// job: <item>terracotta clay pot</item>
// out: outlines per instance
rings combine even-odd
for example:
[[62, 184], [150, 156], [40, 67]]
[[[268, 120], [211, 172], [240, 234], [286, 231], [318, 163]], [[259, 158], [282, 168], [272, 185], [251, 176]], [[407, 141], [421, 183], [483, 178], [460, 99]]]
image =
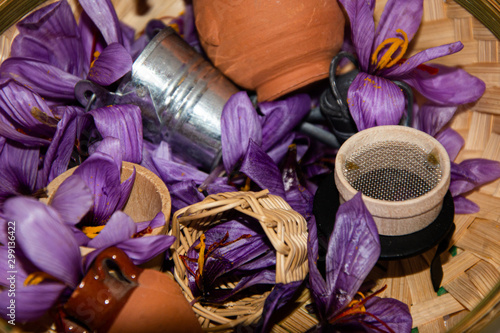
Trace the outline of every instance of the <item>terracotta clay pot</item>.
[[[165, 184], [159, 177], [149, 170], [137, 164], [126, 162], [122, 162], [121, 177], [122, 182], [126, 180], [132, 173], [135, 167], [136, 173], [136, 177], [128, 200], [122, 210], [136, 222], [148, 221], [152, 219], [161, 211], [165, 217], [165, 225], [154, 229], [143, 237], [167, 234], [171, 209], [171, 200], [169, 192]], [[46, 203], [50, 203], [54, 194], [63, 181], [72, 175], [77, 167], [68, 170], [54, 179], [47, 187], [48, 198], [40, 200]], [[140, 267], [160, 269], [164, 260], [164, 253], [159, 255]], [[93, 250], [93, 248], [81, 247], [82, 255], [86, 255]]]
[[183, 295], [179, 285], [167, 274], [148, 269], [143, 269], [134, 265], [121, 249], [111, 247], [99, 254], [80, 284], [74, 291], [69, 299], [62, 308], [60, 322], [61, 329], [66, 332], [82, 332], [86, 331], [115, 333], [150, 332], [170, 332], [181, 333], [202, 332], [201, 327], [191, 307]]
[[253, 1], [235, 0], [192, 0], [197, 27], [202, 45], [214, 65], [237, 84], [245, 89], [256, 90], [259, 101], [273, 100], [306, 85], [327, 77], [329, 73], [329, 66], [333, 56], [337, 54], [342, 45], [345, 19], [336, 0], [284, 0], [280, 1], [258, 0]]

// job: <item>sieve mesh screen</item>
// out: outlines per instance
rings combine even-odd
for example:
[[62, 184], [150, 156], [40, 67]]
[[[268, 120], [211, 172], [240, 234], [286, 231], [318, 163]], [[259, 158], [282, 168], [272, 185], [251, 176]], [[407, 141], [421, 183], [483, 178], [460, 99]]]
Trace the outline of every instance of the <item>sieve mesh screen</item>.
[[411, 142], [391, 141], [381, 141], [358, 148], [347, 158], [343, 170], [343, 174], [351, 186], [365, 195], [375, 199], [391, 201], [403, 201], [421, 196], [433, 189], [441, 181], [442, 173], [440, 163], [434, 151], [427, 152], [421, 147]]

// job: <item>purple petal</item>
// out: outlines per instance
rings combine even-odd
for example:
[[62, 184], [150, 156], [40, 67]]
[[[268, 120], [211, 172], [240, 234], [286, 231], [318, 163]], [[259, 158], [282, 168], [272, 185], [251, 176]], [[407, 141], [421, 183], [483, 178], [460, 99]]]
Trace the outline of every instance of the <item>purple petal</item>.
[[132, 59], [127, 50], [120, 44], [116, 43], [113, 43], [106, 47], [95, 61], [91, 67], [88, 75], [88, 79], [102, 86], [106, 86], [110, 85], [118, 80], [126, 74], [132, 69]]
[[[154, 164], [153, 159], [153, 155], [155, 148], [156, 150], [157, 145], [147, 140], [143, 140], [143, 148], [142, 150], [143, 154], [142, 159], [140, 165], [146, 168], [158, 176], [159, 176], [159, 173]], [[164, 142], [163, 140], [162, 143]]]
[[200, 184], [207, 178], [207, 174], [192, 166], [188, 164], [184, 164], [158, 157], [153, 157], [153, 164], [158, 173], [159, 177], [167, 184], [173, 184], [180, 181], [182, 182], [187, 181], [193, 180], [195, 183]]
[[109, 137], [113, 137], [119, 139], [121, 146], [121, 150], [124, 161], [128, 161], [134, 163], [140, 163], [142, 156], [143, 137], [142, 132], [142, 123], [141, 112], [138, 106], [134, 105], [115, 105], [112, 106], [96, 109], [89, 112], [94, 119], [95, 124], [100, 133], [104, 138]]
[[120, 22], [120, 27], [122, 35], [123, 45], [127, 51], [128, 52], [130, 53], [132, 44], [134, 43], [135, 37], [136, 32], [135, 29], [122, 22]]
[[373, 7], [366, 1], [361, 1], [339, 0], [339, 1], [343, 6], [350, 20], [351, 32], [351, 39], [356, 51], [361, 69], [368, 72], [372, 50], [372, 47], [375, 36], [375, 25], [373, 17]]
[[[12, 248], [15, 244], [15, 234], [12, 236], [12, 228], [13, 226], [12, 221], [6, 221], [0, 218], [0, 229], [2, 229], [2, 246], [0, 246], [0, 258], [4, 259], [0, 263], [0, 286], [9, 287], [10, 283], [9, 279], [11, 276], [13, 270], [9, 261], [9, 248]], [[18, 286], [22, 284], [21, 282], [32, 272], [38, 269], [27, 259], [19, 248], [15, 252], [15, 267], [16, 281]]]
[[384, 125], [394, 125], [398, 124], [405, 110], [405, 100], [404, 95], [400, 88], [390, 81], [378, 76], [374, 76], [360, 72], [353, 81], [348, 90], [348, 105], [354, 121], [359, 131], [375, 126]]
[[88, 242], [87, 246], [94, 248], [105, 248], [113, 246], [119, 243], [129, 239], [136, 233], [136, 226], [133, 220], [126, 214], [120, 211], [115, 211], [102, 231], [94, 238]]
[[[219, 242], [227, 235], [227, 242], [233, 241], [244, 235], [251, 237], [241, 239], [227, 246], [216, 249], [214, 257], [223, 258], [230, 262], [230, 266], [228, 271], [220, 272], [222, 271], [214, 272], [215, 278], [231, 270], [237, 269], [241, 266], [245, 265], [267, 253], [272, 250], [270, 245], [263, 233], [259, 223], [253, 219], [249, 220], [229, 221], [218, 225], [208, 230], [205, 234], [207, 247], [212, 244]], [[192, 257], [198, 257], [198, 252], [193, 249], [199, 242], [195, 242], [189, 250], [187, 254]], [[204, 269], [210, 269], [209, 261], [207, 261]], [[195, 272], [197, 266], [197, 262], [193, 267]]]
[[77, 112], [75, 108], [68, 107], [65, 111], [62, 119], [58, 122], [56, 132], [48, 149], [45, 155], [43, 169], [37, 178], [38, 187], [44, 187], [55, 178], [67, 170], [75, 142], [77, 129]]
[[195, 24], [195, 17], [192, 4], [186, 4], [183, 17], [182, 31], [182, 35], [185, 41], [187, 42], [199, 52], [203, 52], [202, 48], [201, 48], [199, 39], [197, 31]]
[[249, 145], [241, 166], [240, 171], [250, 178], [253, 181], [262, 189], [268, 189], [271, 194], [278, 195], [285, 199], [285, 191], [280, 171], [272, 159], [254, 142], [251, 139]]
[[470, 159], [462, 161], [461, 164], [451, 163], [451, 178], [450, 191], [453, 197], [468, 192], [477, 187], [500, 178], [500, 162], [492, 160], [477, 158], [479, 159]]
[[[211, 228], [205, 234], [206, 238], [205, 243], [208, 248], [225, 240], [225, 242], [233, 242], [225, 246], [216, 247], [210, 256], [206, 259], [203, 272], [203, 282], [206, 292], [212, 285], [216, 284], [216, 280], [223, 275], [235, 270], [254, 260], [259, 260], [260, 257], [271, 251], [271, 247], [265, 235], [261, 234], [261, 228], [259, 223], [253, 219], [245, 221], [240, 219], [239, 221], [229, 221]], [[199, 255], [198, 251], [194, 249], [199, 243], [198, 239], [187, 252], [188, 257], [197, 259]], [[198, 287], [194, 280], [193, 276], [189, 274], [190, 286], [195, 294], [199, 294]], [[192, 272], [198, 271], [198, 262], [186, 261], [187, 264]], [[251, 281], [245, 281], [244, 284], [249, 284]], [[255, 283], [262, 278], [256, 278]], [[246, 236], [243, 238], [239, 237]]]
[[115, 42], [122, 44], [123, 43], [120, 23], [111, 0], [79, 0], [80, 4], [86, 13], [98, 28], [108, 45]]
[[71, 100], [75, 100], [74, 87], [81, 78], [66, 72], [52, 65], [28, 59], [16, 58], [9, 58], [4, 60], [0, 68], [2, 75], [8, 76], [14, 79], [23, 85], [30, 87], [34, 91], [44, 97], [56, 99]]
[[11, 120], [6, 117], [0, 112], [0, 134], [1, 142], [4, 143], [6, 139], [9, 139], [29, 147], [43, 146], [47, 146], [50, 144], [50, 140], [43, 138], [34, 137], [21, 132], [16, 129], [13, 124], [10, 123]]
[[122, 164], [121, 144], [119, 139], [112, 137], [106, 137], [101, 141], [100, 141], [97, 147], [93, 153], [99, 153], [104, 155], [108, 158], [110, 158], [114, 161], [117, 171], [120, 172]]
[[6, 84], [2, 85], [0, 91], [0, 108], [13, 125], [17, 128], [27, 133], [32, 136], [38, 136], [44, 138], [49, 138], [54, 134], [57, 122], [45, 101], [37, 94], [14, 81], [9, 80]]
[[120, 185], [120, 190], [121, 196], [116, 207], [116, 210], [121, 210], [125, 206], [127, 202], [135, 182], [136, 175], [136, 171], [135, 166], [132, 173], [126, 180], [124, 180]]
[[203, 200], [205, 197], [198, 189], [194, 181], [182, 181], [170, 185], [169, 190], [172, 202], [172, 211], [176, 211], [187, 206], [194, 204]]
[[245, 272], [250, 271], [261, 270], [276, 265], [276, 253], [273, 251], [269, 251], [263, 255], [257, 258], [240, 266], [236, 269], [234, 274], [248, 274]]
[[424, 71], [434, 76], [436, 71], [435, 65], [421, 65], [431, 60], [458, 52], [463, 48], [463, 44], [459, 42], [449, 44], [443, 45], [423, 50], [407, 59], [403, 62], [382, 71], [383, 76], [393, 79], [397, 79], [402, 76], [411, 75], [412, 71], [418, 71], [416, 72]]
[[399, 29], [403, 30], [407, 34], [409, 42], [412, 40], [420, 25], [422, 19], [423, 7], [423, 0], [406, 1], [396, 0], [389, 0], [386, 4], [376, 30], [374, 42], [374, 48], [378, 47], [382, 42], [389, 38], [398, 37], [396, 30]]
[[52, 197], [50, 204], [60, 215], [64, 223], [75, 225], [80, 222], [80, 221], [90, 209], [93, 203], [93, 196], [86, 184], [79, 175], [72, 175], [62, 182]]
[[86, 74], [89, 71], [91, 62], [94, 58], [95, 51], [100, 52], [106, 47], [106, 43], [100, 34], [96, 34], [97, 28], [88, 15], [82, 11], [78, 25], [79, 32], [81, 37], [81, 42], [83, 46], [84, 52], [80, 56], [85, 58], [85, 63], [87, 67]]
[[246, 92], [242, 91], [235, 94], [229, 98], [223, 109], [221, 116], [221, 138], [223, 162], [227, 173], [231, 172], [238, 162], [244, 155], [251, 139], [260, 145], [262, 141], [262, 131], [256, 110], [254, 108], [251, 101]]
[[[398, 300], [391, 298], [384, 298], [374, 297], [367, 301], [365, 305], [366, 311], [372, 314], [390, 327], [395, 332], [411, 332], [412, 328], [412, 318], [407, 305]], [[367, 325], [371, 328], [377, 328], [384, 332], [387, 328], [373, 317], [366, 314], [362, 320], [363, 324]]]
[[144, 35], [139, 36], [131, 46], [130, 53], [132, 57], [133, 61], [134, 61], [138, 58], [149, 42], [149, 40], [146, 35], [147, 34], [142, 34]]
[[129, 239], [116, 245], [117, 247], [124, 251], [127, 255], [132, 261], [135, 265], [139, 265], [145, 263], [160, 254], [168, 250], [175, 240], [175, 236], [163, 235], [158, 235], [154, 236], [150, 236]]
[[327, 286], [325, 281], [317, 266], [317, 261], [319, 257], [319, 251], [317, 231], [316, 221], [314, 215], [308, 222], [308, 255], [309, 277], [309, 288], [311, 292], [311, 295], [318, 310], [318, 315], [321, 321], [327, 320], [328, 313], [327, 304], [329, 299], [329, 295], [327, 291]]
[[259, 325], [259, 331], [264, 332], [268, 332], [275, 323], [270, 321], [273, 313], [276, 313], [291, 300], [299, 288], [302, 284], [302, 281], [296, 281], [286, 284], [279, 283], [275, 285], [275, 286], [269, 295], [268, 295], [264, 304], [262, 321]]
[[90, 239], [89, 239], [85, 233], [84, 233], [79, 229], [75, 226], [73, 226], [69, 225], [70, 229], [72, 232], [79, 246], [81, 246], [86, 247]]
[[55, 210], [33, 199], [24, 197], [15, 197], [6, 201], [4, 208], [5, 215], [9, 220], [16, 221], [16, 238], [19, 245], [28, 259], [42, 271], [51, 275], [67, 285], [74, 288], [82, 277], [82, 266], [80, 252], [78, 245], [70, 229], [65, 226], [60, 217]]
[[480, 211], [480, 207], [475, 203], [468, 199], [462, 196], [455, 196], [453, 198], [455, 210], [455, 214], [472, 214], [477, 213]]
[[0, 172], [0, 202], [11, 196], [16, 195], [30, 195], [35, 191], [37, 172], [39, 160], [39, 149], [33, 148], [23, 148], [6, 143], [0, 155], [0, 168], [3, 172]]
[[465, 142], [461, 135], [452, 129], [450, 128], [446, 128], [437, 134], [435, 137], [443, 146], [446, 150], [448, 154], [451, 161], [455, 160], [459, 152], [464, 145]]
[[457, 106], [440, 106], [426, 103], [419, 108], [415, 115], [414, 119], [416, 128], [432, 136], [439, 132], [451, 119], [457, 110]]
[[[15, 292], [15, 314], [14, 318], [8, 317], [8, 311], [2, 311], [1, 316], [7, 321], [15, 318], [15, 322], [33, 321], [41, 317], [49, 310], [53, 308], [66, 286], [60, 283], [44, 283], [37, 285], [24, 287], [20, 287], [21, 283], [19, 282]], [[13, 298], [8, 295], [8, 289], [0, 293], [0, 306], [4, 309], [8, 309], [10, 302]]]
[[339, 310], [343, 308], [350, 302], [362, 283], [377, 261], [380, 255], [380, 246], [379, 237], [375, 223], [371, 215], [362, 201], [362, 197], [360, 191], [353, 198], [340, 206], [337, 212], [334, 229], [329, 241], [326, 259], [326, 277], [329, 296], [329, 301], [330, 317], [334, 315]]
[[209, 194], [213, 194], [225, 192], [233, 192], [239, 190], [234, 186], [229, 184], [229, 181], [227, 177], [217, 177], [214, 182], [208, 185], [206, 190]]
[[293, 143], [296, 137], [296, 133], [294, 132], [289, 132], [289, 133], [285, 135], [282, 139], [273, 146], [267, 149], [266, 148], [266, 152], [276, 164], [279, 164], [280, 162], [286, 154], [290, 145]]
[[300, 168], [297, 162], [297, 155], [296, 148], [290, 148], [282, 169], [282, 176], [285, 192], [286, 200], [294, 210], [298, 212], [308, 220], [312, 215], [313, 201], [314, 196], [301, 184], [297, 171]]
[[139, 232], [144, 230], [149, 227], [153, 229], [164, 226], [166, 223], [165, 215], [160, 211], [152, 220], [148, 221], [137, 222], [135, 223], [136, 227], [136, 232]]
[[35, 11], [16, 25], [20, 33], [11, 44], [11, 57], [18, 57], [29, 58], [43, 62], [57, 67], [64, 71], [77, 76], [82, 76], [86, 71], [84, 57], [82, 57], [83, 49], [77, 24], [74, 17], [72, 10], [67, 1], [61, 1], [52, 5], [44, 7], [43, 9]]
[[308, 94], [300, 94], [299, 95], [295, 95], [287, 99], [278, 101], [261, 103], [259, 106], [261, 111], [264, 115], [264, 120], [262, 126], [262, 148], [266, 151], [278, 142], [297, 126], [304, 117], [311, 109], [311, 100]]
[[75, 170], [74, 174], [80, 176], [85, 182], [94, 196], [94, 205], [89, 216], [86, 217], [86, 225], [102, 225], [107, 222], [115, 210], [121, 209], [128, 198], [133, 184], [131, 184], [135, 178], [135, 170], [131, 177], [134, 177], [134, 179], [130, 179], [121, 184], [120, 171], [116, 168], [116, 164], [114, 160], [111, 156], [98, 152], [93, 154]]
[[437, 74], [432, 74], [424, 70], [414, 70], [403, 79], [405, 81], [432, 102], [443, 105], [459, 105], [473, 102], [479, 99], [483, 94], [485, 90], [485, 83], [481, 80], [471, 75], [462, 69], [435, 64], [431, 66], [439, 70]]
[[216, 303], [221, 303], [227, 300], [241, 291], [250, 287], [258, 285], [274, 285], [276, 282], [276, 275], [274, 270], [262, 270], [252, 275], [245, 276], [241, 279], [233, 289], [215, 289], [211, 290], [210, 301]]

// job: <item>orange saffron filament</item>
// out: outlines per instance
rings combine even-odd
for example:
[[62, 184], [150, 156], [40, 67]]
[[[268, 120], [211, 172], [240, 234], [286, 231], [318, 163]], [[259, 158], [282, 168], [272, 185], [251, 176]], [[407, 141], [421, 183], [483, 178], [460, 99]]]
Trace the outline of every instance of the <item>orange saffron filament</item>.
[[[376, 69], [380, 70], [385, 68], [389, 68], [398, 63], [398, 62], [403, 56], [407, 50], [409, 42], [407, 35], [402, 29], [398, 29], [395, 31], [402, 35], [403, 39], [395, 37], [386, 39], [382, 42], [373, 53], [371, 57], [371, 63], [377, 65]], [[384, 47], [390, 45], [382, 57], [378, 60], [379, 54]], [[398, 52], [397, 56], [394, 55]]]
[[200, 248], [200, 251], [198, 259], [198, 269], [199, 275], [202, 275], [203, 271], [204, 264], [205, 260], [205, 251], [206, 247], [205, 240], [205, 236], [203, 233], [200, 237], [200, 242], [196, 247], [196, 249]]
[[345, 309], [339, 313], [329, 320], [330, 323], [341, 322], [347, 317], [359, 314], [362, 314], [370, 317], [374, 319], [383, 326], [385, 330], [379, 330], [391, 333], [395, 333], [393, 329], [383, 321], [373, 314], [367, 311], [364, 305], [367, 301], [380, 294], [388, 287], [386, 285], [380, 289], [372, 294], [366, 297], [359, 291], [356, 295], [361, 296], [357, 299], [353, 299]]

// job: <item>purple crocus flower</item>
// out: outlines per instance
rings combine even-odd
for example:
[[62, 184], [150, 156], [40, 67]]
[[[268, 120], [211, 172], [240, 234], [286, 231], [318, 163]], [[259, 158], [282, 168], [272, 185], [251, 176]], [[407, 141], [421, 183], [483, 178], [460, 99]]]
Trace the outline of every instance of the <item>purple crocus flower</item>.
[[310, 211], [312, 194], [295, 179], [296, 165], [291, 166], [290, 160], [285, 167], [285, 171], [281, 171], [278, 165], [288, 152], [289, 147], [297, 136], [293, 130], [310, 110], [311, 102], [310, 97], [304, 94], [296, 95], [284, 100], [261, 103], [259, 107], [261, 115], [256, 111], [246, 92], [240, 92], [233, 95], [226, 104], [222, 112], [221, 127], [222, 139], [222, 158], [225, 169], [228, 174], [234, 174], [235, 170], [244, 174], [256, 184], [260, 189], [268, 189], [272, 194], [280, 196], [293, 204], [292, 207], [307, 216]]
[[0, 202], [13, 195], [31, 195], [41, 198], [44, 194], [43, 188], [57, 176], [66, 170], [71, 157], [77, 133], [77, 124], [80, 112], [74, 107], [57, 107], [57, 114], [49, 109], [48, 105], [39, 96], [28, 89], [12, 81], [8, 81], [0, 86], [0, 134], [2, 138], [2, 149], [0, 153], [0, 167], [2, 171], [0, 185]]
[[[48, 106], [73, 103], [75, 99], [74, 90], [76, 83], [85, 78], [103, 86], [113, 84], [131, 70], [132, 62], [131, 54], [135, 52], [133, 41], [135, 33], [119, 22], [111, 2], [107, 0], [82, 0], [81, 4], [85, 11], [78, 26], [68, 3], [64, 0], [49, 5], [31, 14], [18, 23], [19, 34], [12, 43], [11, 57], [3, 62], [0, 69], [3, 81], [14, 80], [19, 82], [18, 86], [29, 86], [36, 94], [24, 92], [13, 83], [1, 87], [4, 102], [1, 107], [8, 110], [5, 116], [12, 126], [1, 125], [0, 133], [14, 140], [30, 145], [47, 143], [55, 127], [57, 115], [52, 113]], [[98, 109], [91, 112], [93, 122], [79, 121], [77, 140], [83, 131], [94, 132], [93, 125], [97, 127], [101, 137], [115, 137], [128, 144], [123, 144], [123, 159], [138, 164], [142, 157], [142, 123], [139, 107], [131, 105], [124, 105]], [[10, 103], [18, 97], [23, 96], [19, 103]], [[27, 138], [22, 133], [26, 133], [31, 136]], [[8, 98], [15, 94], [16, 98]], [[21, 91], [24, 95], [17, 95]], [[36, 126], [32, 125], [37, 120]]]
[[[130, 257], [135, 264], [143, 263], [169, 248], [173, 243], [175, 238], [171, 236], [161, 235], [141, 237], [150, 233], [152, 229], [165, 225], [165, 217], [162, 212], [158, 213], [154, 219], [140, 223], [136, 223], [126, 214], [121, 211], [128, 199], [135, 180], [135, 170], [129, 178], [121, 183], [121, 176], [122, 152], [120, 140], [112, 138], [106, 138], [100, 144], [96, 151], [76, 169], [72, 176], [65, 180], [55, 194], [52, 205], [59, 206], [57, 198], [65, 195], [58, 196], [62, 186], [68, 182], [72, 182], [74, 177], [80, 178], [87, 186], [94, 199], [90, 207], [77, 219], [65, 219], [66, 224], [70, 225], [78, 240], [80, 245], [98, 249], [87, 256], [87, 264], [91, 263], [93, 258], [104, 249], [113, 246], [120, 248]], [[71, 195], [76, 195], [79, 190], [74, 187]], [[63, 190], [68, 189], [66, 185]]]
[[367, 297], [357, 292], [365, 279], [379, 258], [380, 252], [380, 245], [378, 233], [375, 223], [362, 200], [362, 196], [359, 192], [350, 200], [340, 206], [336, 216], [334, 229], [329, 241], [326, 259], [326, 279], [324, 279], [316, 265], [318, 254], [317, 229], [313, 217], [309, 222], [308, 258], [309, 262], [309, 286], [319, 320], [319, 324], [314, 330], [326, 332], [351, 328], [371, 332], [410, 332], [412, 327], [412, 320], [407, 305], [397, 300], [389, 298], [380, 298], [376, 296], [377, 292]]
[[[420, 26], [423, 9], [423, 0], [408, 1], [404, 0], [388, 0], [376, 29], [373, 16], [375, 0], [339, 0], [345, 9], [350, 20], [352, 47], [359, 61], [360, 71], [349, 87], [347, 96], [349, 109], [359, 131], [378, 125], [393, 125], [399, 123], [405, 108], [405, 100], [402, 90], [390, 80], [404, 81], [433, 103], [444, 106], [465, 104], [474, 101], [484, 93], [485, 85], [482, 81], [470, 75], [464, 70], [435, 64], [431, 65], [423, 65], [427, 61], [458, 52], [463, 48], [463, 44], [458, 42], [431, 48], [420, 52], [407, 59], [403, 58], [410, 42]], [[345, 49], [351, 51], [350, 46]]]
[[460, 214], [469, 214], [479, 212], [479, 206], [462, 195], [464, 195], [485, 184], [500, 178], [500, 162], [481, 158], [472, 159], [468, 159], [458, 163], [453, 162], [464, 145], [464, 140], [456, 131], [446, 126], [453, 116], [457, 108], [453, 106], [440, 106], [429, 103], [427, 103], [419, 107], [415, 107], [416, 111], [414, 126], [430, 135], [434, 136], [446, 149], [451, 161], [451, 168], [450, 191], [453, 197], [455, 206], [455, 213]]
[[[237, 220], [232, 220], [213, 227], [206, 231], [190, 248], [182, 259], [186, 268], [189, 282], [189, 286], [194, 295], [199, 301], [213, 303], [223, 302], [240, 291], [256, 284], [274, 285], [276, 279], [274, 268], [276, 256], [274, 250], [268, 240], [266, 235], [262, 232], [260, 224], [255, 220], [242, 217]], [[233, 289], [217, 288], [229, 276], [239, 276], [241, 279]]]
[[1, 66], [1, 76], [10, 77], [24, 85], [29, 86], [42, 96], [52, 101], [75, 101], [74, 88], [76, 83], [82, 79], [88, 79], [102, 86], [107, 86], [115, 82], [131, 70], [132, 62], [130, 41], [125, 42], [124, 35], [111, 2], [107, 0], [81, 0], [80, 3], [84, 9], [80, 28], [77, 24], [67, 0], [63, 0], [44, 7], [27, 16], [17, 24], [19, 34], [12, 43], [11, 57], [3, 62]]
[[219, 175], [221, 170], [216, 169], [212, 174], [208, 174], [182, 160], [180, 157], [173, 154], [169, 144], [163, 141], [158, 144], [154, 144], [150, 142], [144, 141], [143, 150], [143, 156], [141, 165], [149, 169], [161, 178], [169, 188], [170, 195], [172, 200], [172, 210], [176, 211], [187, 206], [198, 202], [204, 199], [205, 197], [202, 191], [211, 194], [236, 191], [236, 187], [228, 184], [228, 179]]
[[[2, 229], [2, 245], [0, 251], [2, 258], [2, 269], [0, 275], [0, 284], [6, 287], [0, 294], [0, 304], [5, 310], [10, 304], [12, 297], [9, 293], [10, 284], [15, 281], [15, 302], [16, 308], [15, 319], [21, 322], [37, 320], [57, 304], [63, 303], [80, 281], [84, 274], [80, 252], [78, 244], [71, 231], [64, 223], [57, 210], [32, 198], [18, 196], [7, 200], [5, 204], [0, 225]], [[8, 260], [9, 249], [14, 251], [15, 260]], [[2, 317], [8, 321], [7, 311], [2, 311]]]

